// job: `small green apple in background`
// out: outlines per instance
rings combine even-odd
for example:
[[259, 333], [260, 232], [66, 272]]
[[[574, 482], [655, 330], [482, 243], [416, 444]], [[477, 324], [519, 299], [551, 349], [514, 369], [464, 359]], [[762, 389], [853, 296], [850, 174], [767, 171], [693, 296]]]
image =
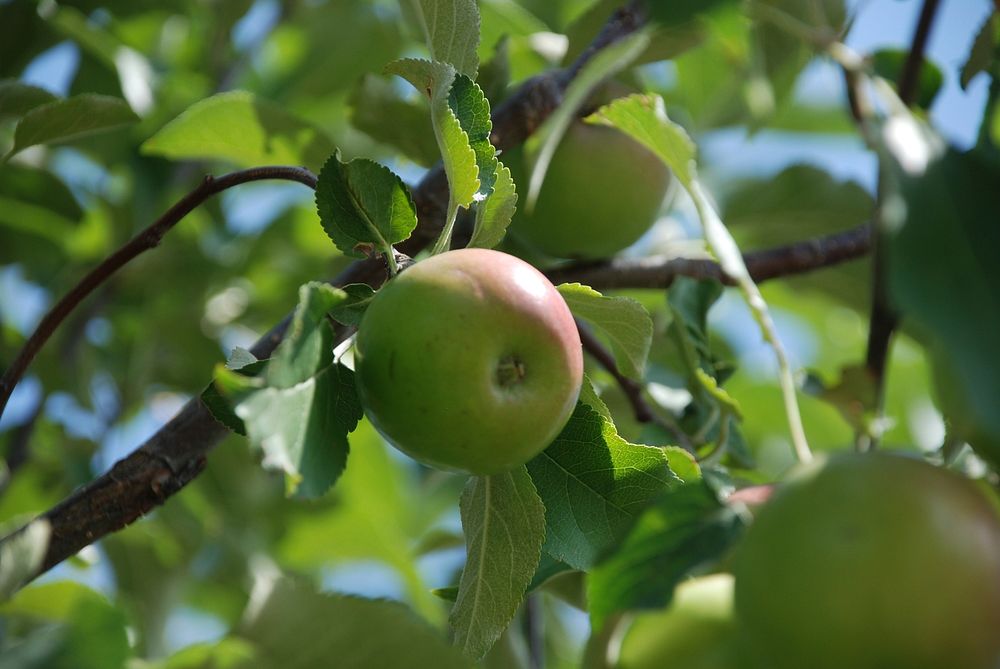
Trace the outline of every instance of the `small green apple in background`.
[[792, 476], [761, 509], [734, 557], [736, 612], [748, 638], [775, 669], [994, 669], [1000, 665], [1000, 515], [993, 501], [972, 482], [956, 474], [915, 459], [880, 453], [843, 455], [815, 461]]
[[522, 197], [510, 229], [512, 234], [551, 256], [566, 258], [607, 258], [637, 241], [655, 222], [671, 181], [671, 172], [654, 153], [617, 129], [576, 121], [570, 127], [554, 153], [533, 210], [527, 213], [523, 204], [528, 186], [528, 169], [523, 151], [512, 151], [505, 162], [510, 168]]
[[538, 270], [511, 255], [484, 249], [461, 249], [440, 254], [418, 262], [397, 276], [376, 294], [359, 325], [355, 362], [359, 392], [367, 415], [382, 434], [401, 450], [427, 464], [483, 475], [501, 472], [522, 464], [544, 449], [560, 432], [576, 404], [582, 380], [582, 348], [575, 322], [562, 296]]
[[625, 632], [614, 669], [743, 669], [747, 666], [733, 614], [733, 577], [728, 574], [716, 574], [686, 581], [677, 587], [670, 607], [663, 611], [637, 614]]

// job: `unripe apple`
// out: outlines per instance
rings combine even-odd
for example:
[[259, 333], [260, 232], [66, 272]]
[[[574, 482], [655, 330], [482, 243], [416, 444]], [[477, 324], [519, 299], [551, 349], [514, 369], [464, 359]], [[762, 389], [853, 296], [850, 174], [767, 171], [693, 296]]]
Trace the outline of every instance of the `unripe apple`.
[[380, 432], [398, 448], [425, 464], [482, 475], [501, 472], [525, 463], [552, 442], [567, 421], [575, 405], [582, 381], [582, 347], [573, 317], [559, 292], [536, 268], [512, 256], [486, 249], [461, 249], [433, 256], [406, 269], [376, 293], [359, 326], [355, 362], [359, 392], [368, 417]]
[[[512, 233], [551, 256], [570, 258], [599, 258], [611, 256], [637, 241], [654, 223], [670, 184], [671, 173], [657, 156], [639, 143], [617, 129], [577, 121], [572, 124], [553, 155], [533, 210], [529, 214], [520, 202], [511, 229]], [[528, 186], [528, 175], [523, 152], [510, 152], [507, 162], [524, 201]]]
[[823, 458], [799, 471], [761, 508], [734, 559], [736, 612], [752, 643], [774, 669], [994, 669], [1000, 665], [1000, 515], [994, 503], [975, 484], [958, 475], [916, 459], [881, 453]]

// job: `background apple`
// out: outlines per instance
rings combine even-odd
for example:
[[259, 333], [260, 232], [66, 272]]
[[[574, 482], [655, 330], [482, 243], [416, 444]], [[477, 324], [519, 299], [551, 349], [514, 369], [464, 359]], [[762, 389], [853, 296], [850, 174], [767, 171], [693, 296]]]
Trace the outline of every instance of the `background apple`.
[[853, 454], [821, 459], [795, 474], [762, 508], [737, 553], [734, 562], [736, 611], [757, 648], [777, 667], [824, 669], [993, 669], [1000, 664], [1000, 517], [992, 501], [969, 480], [919, 460], [886, 454]]
[[506, 161], [522, 196], [511, 230], [514, 235], [553, 257], [606, 258], [634, 243], [655, 221], [672, 178], [668, 168], [650, 151], [617, 129], [577, 121], [571, 125], [554, 154], [533, 211], [528, 215], [523, 204], [528, 185], [528, 172], [523, 151], [511, 151]]
[[575, 322], [561, 295], [539, 271], [517, 258], [493, 250], [463, 249], [437, 255], [413, 265], [383, 287], [371, 303], [360, 324], [356, 346], [357, 381], [362, 401], [373, 424], [397, 447], [424, 463], [481, 474], [498, 473], [523, 463], [545, 448], [563, 427], [577, 400], [582, 378], [582, 349]]
[[615, 669], [661, 669], [665, 667], [680, 669], [734, 669], [746, 667], [745, 658], [733, 613], [733, 577], [729, 574], [716, 574], [686, 581], [677, 587], [671, 604], [665, 611], [637, 614], [624, 635]]

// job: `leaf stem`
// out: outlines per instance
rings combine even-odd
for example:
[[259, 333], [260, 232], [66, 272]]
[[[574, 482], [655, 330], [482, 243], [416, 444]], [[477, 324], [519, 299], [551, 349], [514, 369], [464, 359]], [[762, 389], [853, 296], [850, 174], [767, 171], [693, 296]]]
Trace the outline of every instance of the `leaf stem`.
[[457, 217], [459, 207], [453, 198], [449, 197], [448, 206], [445, 225], [442, 229], [440, 234], [432, 249], [431, 254], [434, 255], [447, 251], [450, 247], [452, 234]]
[[285, 180], [298, 182], [315, 189], [317, 181], [316, 175], [306, 168], [291, 166], [264, 166], [233, 172], [220, 177], [206, 176], [201, 183], [153, 223], [137, 234], [92, 270], [46, 313], [35, 330], [25, 342], [18, 354], [0, 379], [0, 415], [2, 415], [13, 391], [34, 358], [54, 332], [82, 301], [130, 261], [144, 252], [158, 246], [167, 232], [193, 210], [214, 195], [240, 184], [263, 180]]

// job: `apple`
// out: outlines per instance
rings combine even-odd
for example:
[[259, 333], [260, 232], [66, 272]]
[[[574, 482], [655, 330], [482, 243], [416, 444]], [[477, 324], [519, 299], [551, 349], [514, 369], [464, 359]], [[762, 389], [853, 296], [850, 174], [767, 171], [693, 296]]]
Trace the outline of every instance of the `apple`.
[[418, 262], [395, 277], [376, 294], [360, 322], [355, 349], [356, 380], [363, 406], [371, 422], [393, 445], [425, 464], [482, 475], [498, 473], [525, 463], [548, 445], [565, 425], [576, 403], [582, 380], [582, 347], [573, 317], [557, 289], [536, 268], [510, 255], [486, 249], [462, 249], [443, 253]]
[[625, 631], [614, 669], [661, 669], [665, 667], [675, 667], [679, 669], [743, 669], [747, 666], [733, 613], [733, 577], [729, 574], [715, 574], [685, 581], [677, 587], [671, 605], [663, 611], [638, 613]]
[[[607, 258], [637, 241], [655, 222], [671, 181], [671, 172], [657, 156], [642, 145], [617, 129], [576, 121], [570, 127], [554, 153], [533, 210], [528, 214], [520, 203], [510, 230], [514, 236], [552, 256], [566, 258]], [[520, 192], [527, 193], [528, 171], [523, 151], [513, 151], [506, 160]]]
[[757, 651], [775, 668], [853, 669], [994, 669], [1000, 665], [1000, 515], [994, 502], [971, 481], [941, 468], [908, 457], [880, 453], [822, 458], [795, 473], [761, 509], [734, 557], [736, 614]]

